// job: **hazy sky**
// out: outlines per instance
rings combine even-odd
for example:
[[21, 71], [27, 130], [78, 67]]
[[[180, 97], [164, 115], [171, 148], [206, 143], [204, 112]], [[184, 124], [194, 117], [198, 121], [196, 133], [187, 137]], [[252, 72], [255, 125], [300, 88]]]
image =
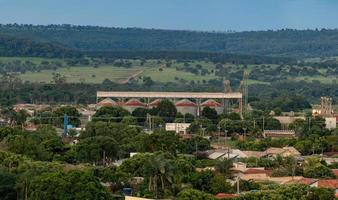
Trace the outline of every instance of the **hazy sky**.
[[289, 28], [303, 29], [312, 28], [338, 28], [338, 0], [0, 0], [0, 23], [51, 24], [62, 24], [95, 25], [114, 27], [135, 27], [150, 28], [175, 29], [219, 31], [232, 30], [240, 31], [243, 30], [259, 30]]

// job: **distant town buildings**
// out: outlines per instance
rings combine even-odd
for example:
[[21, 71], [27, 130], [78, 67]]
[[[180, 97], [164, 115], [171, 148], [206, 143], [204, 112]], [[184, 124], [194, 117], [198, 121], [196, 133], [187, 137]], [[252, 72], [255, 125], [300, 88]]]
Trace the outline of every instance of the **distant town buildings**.
[[263, 133], [263, 137], [265, 138], [269, 137], [274, 138], [293, 138], [297, 135], [295, 135], [295, 131], [293, 130], [264, 130]]
[[190, 123], [166, 123], [165, 126], [165, 130], [168, 131], [172, 131], [178, 134], [185, 134], [187, 133], [187, 129], [190, 125]]
[[151, 108], [155, 106], [163, 99], [167, 99], [172, 101], [175, 105], [178, 111], [184, 114], [188, 113], [196, 116], [200, 116], [201, 111], [206, 107], [210, 107], [215, 109], [219, 114], [224, 112], [230, 109], [225, 106], [230, 104], [230, 102], [237, 101], [237, 109], [235, 106], [233, 109], [234, 113], [236, 111], [243, 115], [243, 96], [241, 92], [216, 93], [200, 92], [146, 92], [106, 91], [97, 91], [97, 104], [98, 108], [105, 106], [120, 106], [124, 108], [129, 111], [133, 111], [136, 107]]

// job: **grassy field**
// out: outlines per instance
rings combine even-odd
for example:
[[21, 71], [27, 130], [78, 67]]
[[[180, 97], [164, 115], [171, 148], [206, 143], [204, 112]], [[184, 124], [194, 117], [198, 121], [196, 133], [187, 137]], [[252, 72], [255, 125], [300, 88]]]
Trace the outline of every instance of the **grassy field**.
[[215, 74], [203, 76], [194, 75], [193, 73], [178, 71], [174, 68], [163, 68], [161, 72], [157, 66], [157, 68], [143, 67], [133, 67], [129, 69], [111, 66], [100, 66], [99, 68], [89, 67], [80, 67], [60, 68], [56, 70], [43, 70], [39, 72], [26, 72], [25, 74], [21, 74], [20, 77], [23, 81], [36, 82], [43, 82], [47, 83], [51, 82], [54, 73], [58, 73], [67, 78], [67, 82], [74, 82], [101, 83], [103, 80], [108, 79], [114, 82], [122, 82], [127, 79], [134, 74], [143, 71], [138, 77], [147, 76], [151, 77], [154, 81], [165, 82], [173, 82], [182, 79], [189, 81], [193, 80], [198, 81], [208, 80], [216, 78]]
[[[135, 80], [140, 83], [142, 82], [142, 77], [151, 77], [153, 81], [164, 82], [187, 82], [194, 81], [197, 83], [202, 83], [212, 79], [218, 79], [219, 77], [215, 75], [215, 64], [210, 62], [202, 61], [194, 61], [189, 63], [189, 66], [194, 67], [199, 64], [209, 71], [211, 73], [204, 75], [198, 75], [188, 72], [175, 69], [184, 67], [184, 63], [173, 62], [170, 67], [165, 67], [166, 60], [148, 60], [142, 65], [140, 60], [127, 60], [133, 64], [131, 68], [113, 66], [112, 64], [108, 65], [101, 65], [97, 68], [92, 67], [91, 64], [86, 66], [66, 67], [58, 68], [55, 70], [42, 70], [38, 72], [32, 72], [28, 71], [18, 76], [24, 81], [49, 83], [53, 82], [53, 74], [58, 73], [65, 77], [67, 82], [74, 83], [102, 83], [106, 78], [114, 82], [123, 83], [127, 82], [131, 77], [135, 76]], [[57, 59], [22, 57], [0, 57], [0, 62], [9, 62], [17, 60], [20, 60], [21, 62], [30, 61], [38, 65], [43, 61], [59, 61], [64, 66], [68, 65], [63, 60]], [[315, 80], [324, 83], [331, 83], [338, 79], [335, 77], [330, 77], [320, 76], [308, 77], [302, 76], [294, 78], [297, 80], [304, 80], [308, 82], [311, 82]], [[269, 84], [269, 82], [265, 82], [254, 80], [249, 80], [248, 84], [255, 84], [259, 83], [264, 84]], [[240, 65], [228, 65], [234, 70], [239, 70], [244, 67]], [[256, 65], [248, 65], [247, 71], [251, 72]], [[268, 65], [274, 68], [278, 65]], [[323, 73], [326, 71], [321, 68], [321, 72]]]
[[322, 82], [320, 83], [330, 84], [334, 82], [335, 80], [338, 84], [338, 78], [333, 76], [329, 77], [321, 76], [316, 76], [312, 77], [306, 76], [299, 76], [301, 77], [296, 77], [295, 80], [303, 80], [308, 82], [317, 81]]
[[[80, 82], [91, 83], [101, 83], [106, 79], [120, 83], [126, 81], [130, 77], [138, 73], [138, 76], [134, 79], [142, 83], [142, 77], [151, 77], [153, 81], [166, 82], [176, 82], [180, 80], [202, 82], [217, 78], [213, 73], [204, 76], [192, 74], [193, 73], [182, 71], [177, 71], [176, 68], [182, 66], [182, 63], [173, 63], [170, 68], [165, 67], [164, 62], [160, 63], [156, 60], [148, 60], [142, 67], [139, 60], [132, 61], [133, 67], [131, 68], [125, 68], [108, 65], [100, 66], [96, 68], [89, 66], [63, 67], [56, 70], [42, 70], [39, 72], [28, 72], [19, 75], [23, 81], [51, 83], [53, 80], [53, 74], [58, 73], [66, 77], [67, 82], [76, 83]], [[36, 63], [39, 63], [43, 61], [52, 61], [51, 59], [35, 58], [23, 58], [13, 57], [15, 58], [2, 57], [0, 60], [4, 62], [8, 61], [19, 60], [23, 61], [29, 60]], [[200, 64], [205, 68], [209, 70], [215, 69], [213, 63], [201, 62], [194, 62], [193, 65]]]
[[38, 64], [42, 62], [43, 61], [63, 61], [60, 59], [53, 59], [47, 58], [31, 57], [0, 57], [0, 62], [7, 62], [19, 60], [23, 62], [28, 61], [30, 61], [36, 64]]
[[130, 76], [139, 71], [138, 68], [127, 69], [108, 66], [103, 66], [99, 68], [87, 67], [80, 67], [60, 68], [56, 70], [43, 70], [40, 72], [26, 72], [25, 74], [21, 74], [20, 77], [23, 81], [36, 82], [43, 82], [48, 83], [52, 81], [53, 75], [54, 73], [58, 73], [66, 77], [67, 82], [71, 82], [75, 83], [79, 82], [92, 83], [101, 83], [103, 80], [108, 79], [115, 82], [120, 82], [126, 79]]

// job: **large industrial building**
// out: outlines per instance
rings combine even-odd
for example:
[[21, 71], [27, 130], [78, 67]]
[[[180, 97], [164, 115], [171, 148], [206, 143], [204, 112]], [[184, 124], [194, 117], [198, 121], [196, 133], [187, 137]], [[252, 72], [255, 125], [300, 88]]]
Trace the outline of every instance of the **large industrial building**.
[[226, 92], [222, 93], [196, 92], [144, 92], [122, 91], [97, 91], [97, 107], [108, 106], [120, 106], [126, 109], [131, 112], [139, 107], [147, 108], [151, 108], [157, 106], [160, 101], [164, 99], [167, 99], [171, 101], [176, 105], [178, 112], [181, 112], [182, 114], [189, 113], [194, 115], [199, 116], [204, 107], [209, 107], [213, 108], [219, 113], [238, 111], [242, 116], [243, 112], [243, 96], [241, 92]]

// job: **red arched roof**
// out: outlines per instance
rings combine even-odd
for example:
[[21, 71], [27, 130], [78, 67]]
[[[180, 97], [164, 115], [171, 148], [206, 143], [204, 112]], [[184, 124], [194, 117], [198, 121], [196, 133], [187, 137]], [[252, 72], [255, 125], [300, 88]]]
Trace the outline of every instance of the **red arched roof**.
[[193, 102], [187, 99], [183, 99], [179, 101], [175, 104], [177, 107], [195, 107], [197, 106], [196, 103]]
[[139, 100], [137, 99], [132, 99], [128, 100], [125, 104], [124, 102], [124, 106], [142, 106], [146, 105]]
[[96, 104], [99, 106], [117, 106], [118, 104], [113, 100], [109, 98], [106, 98], [104, 99], [98, 103]]
[[206, 101], [201, 104], [201, 106], [208, 107], [221, 107], [222, 105], [222, 104], [214, 100], [210, 99]]

